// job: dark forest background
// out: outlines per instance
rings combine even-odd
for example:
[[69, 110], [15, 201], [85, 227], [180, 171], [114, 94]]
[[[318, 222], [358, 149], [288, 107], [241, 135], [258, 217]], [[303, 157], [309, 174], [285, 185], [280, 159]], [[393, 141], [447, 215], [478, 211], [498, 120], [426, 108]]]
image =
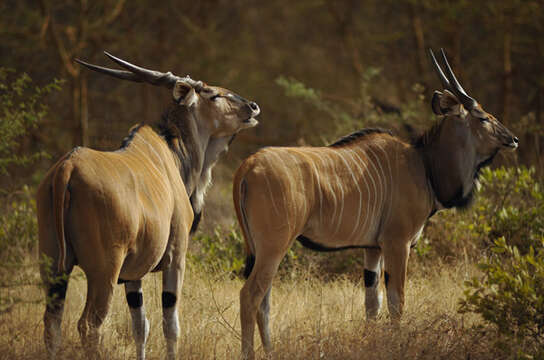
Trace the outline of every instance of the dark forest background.
[[[505, 0], [501, 1], [353, 0], [326, 1], [320, 0], [281, 1], [221, 0], [200, 1], [100, 0], [93, 1], [3, 0], [0, 5], [0, 66], [27, 73], [36, 85], [43, 85], [64, 78], [61, 91], [52, 92], [45, 100], [49, 107], [48, 114], [21, 142], [20, 152], [46, 151], [50, 157], [24, 170], [13, 170], [20, 176], [41, 173], [58, 157], [78, 144], [106, 150], [116, 148], [134, 123], [159, 118], [171, 96], [167, 89], [117, 80], [85, 70], [72, 61], [76, 57], [98, 64], [115, 67], [101, 52], [106, 50], [117, 56], [144, 67], [184, 75], [233, 90], [259, 104], [262, 110], [259, 127], [240, 133], [224, 163], [231, 169], [251, 152], [265, 145], [322, 145], [347, 132], [371, 125], [391, 128], [404, 135], [420, 131], [433, 122], [429, 104], [430, 94], [441, 87], [428, 61], [427, 48], [444, 48], [465, 89], [519, 137], [522, 144], [517, 155], [501, 161], [514, 161], [542, 168], [541, 146], [544, 105], [544, 5], [539, 1]], [[14, 182], [13, 175], [2, 182]]]

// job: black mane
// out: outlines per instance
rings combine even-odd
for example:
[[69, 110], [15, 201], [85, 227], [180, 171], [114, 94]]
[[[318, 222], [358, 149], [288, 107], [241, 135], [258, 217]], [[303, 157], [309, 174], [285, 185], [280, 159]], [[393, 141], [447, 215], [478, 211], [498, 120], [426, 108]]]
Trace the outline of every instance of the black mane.
[[432, 141], [439, 131], [440, 128], [442, 124], [442, 121], [437, 121], [434, 125], [419, 136], [414, 138], [411, 142], [411, 144], [414, 148], [419, 149], [423, 148]]
[[393, 136], [392, 131], [380, 128], [365, 128], [348, 135], [341, 138], [335, 142], [329, 145], [329, 147], [340, 147], [351, 143], [365, 136], [378, 133], [384, 133]]
[[154, 124], [154, 129], [160, 136], [164, 138], [171, 150], [181, 162], [182, 177], [185, 184], [187, 185], [189, 175], [200, 160], [202, 160], [203, 155], [197, 149], [199, 148], [196, 124], [190, 119], [190, 115], [187, 108], [183, 106], [173, 106], [165, 111], [162, 115], [158, 123]]
[[129, 134], [124, 138], [123, 139], [120, 147], [119, 150], [124, 149], [129, 146], [134, 138], [135, 134], [141, 129], [144, 124], [140, 124], [133, 126], [130, 130]]

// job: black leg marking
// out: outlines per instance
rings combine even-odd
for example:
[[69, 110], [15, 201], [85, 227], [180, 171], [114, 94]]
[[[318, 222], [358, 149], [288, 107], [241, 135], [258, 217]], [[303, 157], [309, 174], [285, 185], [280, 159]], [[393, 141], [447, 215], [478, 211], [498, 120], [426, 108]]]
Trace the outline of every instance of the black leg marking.
[[68, 286], [67, 280], [63, 279], [58, 279], [60, 280], [55, 280], [55, 282], [49, 285], [47, 296], [47, 311], [52, 312], [57, 312], [62, 309], [64, 300], [66, 296], [67, 288], [67, 284]]
[[364, 270], [364, 279], [365, 287], [372, 287], [376, 284], [377, 280], [377, 274], [376, 272], [365, 269]]
[[389, 274], [388, 272], [384, 272], [384, 278], [386, 287], [387, 287], [389, 280]]
[[142, 306], [143, 304], [143, 294], [140, 292], [130, 292], [126, 294], [126, 297], [129, 308], [138, 308]]
[[163, 308], [168, 308], [174, 306], [176, 303], [177, 299], [176, 295], [170, 292], [163, 292], [162, 295], [162, 304]]
[[244, 276], [246, 279], [249, 278], [255, 263], [255, 256], [253, 255], [247, 255], [246, 258], [245, 266], [244, 271]]

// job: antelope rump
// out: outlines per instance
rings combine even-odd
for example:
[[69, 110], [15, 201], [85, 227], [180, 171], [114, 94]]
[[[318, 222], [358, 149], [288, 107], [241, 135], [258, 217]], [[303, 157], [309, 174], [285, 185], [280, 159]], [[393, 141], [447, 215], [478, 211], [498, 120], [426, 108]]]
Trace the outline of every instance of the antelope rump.
[[271, 147], [262, 149], [244, 161], [235, 174], [233, 192], [236, 214], [244, 235], [247, 255], [245, 276], [247, 280], [240, 293], [240, 313], [242, 332], [242, 357], [254, 359], [253, 340], [255, 325], [257, 321], [265, 353], [271, 352], [272, 346], [269, 329], [270, 296], [272, 280], [283, 257], [296, 239], [309, 248], [321, 251], [331, 251], [353, 248], [364, 248], [365, 264], [364, 276], [366, 313], [369, 319], [375, 318], [383, 302], [378, 285], [383, 270], [386, 288], [389, 313], [393, 321], [398, 321], [403, 311], [405, 279], [410, 248], [414, 246], [427, 220], [438, 210], [468, 206], [472, 197], [479, 170], [490, 162], [500, 149], [517, 149], [518, 139], [494, 117], [483, 110], [480, 104], [466, 93], [457, 80], [448, 63], [445, 54], [441, 51], [446, 71], [444, 75], [431, 50], [431, 59], [444, 87], [444, 92], [435, 91], [432, 102], [433, 112], [443, 117], [415, 143], [408, 143], [386, 131], [378, 129], [366, 129], [347, 136], [327, 147]]

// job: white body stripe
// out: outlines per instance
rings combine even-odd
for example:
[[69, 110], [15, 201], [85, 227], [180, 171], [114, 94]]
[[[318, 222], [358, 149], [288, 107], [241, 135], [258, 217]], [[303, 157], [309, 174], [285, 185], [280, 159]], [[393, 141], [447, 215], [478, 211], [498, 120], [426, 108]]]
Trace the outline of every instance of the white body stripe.
[[[316, 180], [318, 189], [317, 190], [317, 191], [319, 195], [319, 223], [322, 223], [323, 219], [323, 196], [320, 179], [319, 173], [317, 169], [314, 161], [310, 161], [310, 164], [315, 175]], [[308, 153], [307, 156], [309, 156], [313, 155], [313, 153]]]
[[[300, 167], [296, 165], [297, 159], [289, 150], [284, 151], [289, 155], [294, 162], [293, 165], [294, 166], [296, 167], [298, 172], [300, 176], [300, 180], [303, 182], [304, 181], [304, 177], [302, 171]], [[302, 203], [304, 207], [303, 216], [303, 218], [306, 218], [307, 214], [307, 206], [306, 201], [303, 201]]]
[[[374, 156], [375, 160], [375, 163], [373, 160], [372, 162], [374, 166], [376, 162], [378, 166], [379, 166], [380, 172], [379, 174], [376, 167], [375, 166], [376, 171], [376, 175], [380, 184], [380, 191], [377, 193], [380, 195], [380, 199], [378, 204], [379, 208], [379, 212], [373, 216], [376, 221], [379, 221], [381, 218], [383, 208], [386, 189], [385, 188], [384, 180], [385, 176], [381, 165], [379, 159], [373, 151], [371, 146], [366, 147], [370, 153]], [[381, 216], [375, 216], [379, 214]]]
[[[334, 171], [334, 176], [336, 179], [336, 183], [341, 193], [340, 201], [335, 204], [335, 208], [336, 207], [340, 204], [341, 204], [340, 212], [338, 213], [337, 218], [337, 224], [335, 230], [332, 234], [331, 236], [334, 237], [337, 233], [340, 227], [342, 220], [343, 211], [344, 207], [344, 191], [341, 180], [336, 171]], [[334, 168], [335, 163], [333, 158], [330, 156], [328, 156], [332, 164], [332, 168]], [[334, 222], [334, 216], [333, 218], [333, 224]]]
[[[330, 194], [332, 195], [334, 204], [333, 207], [333, 213], [331, 217], [334, 220], [336, 212], [337, 202], [336, 196], [334, 191], [330, 182], [327, 182], [328, 188], [329, 186]], [[325, 154], [323, 154], [322, 159], [322, 163], [323, 163], [326, 168], [327, 166], [325, 162]]]
[[[370, 179], [372, 183], [374, 199], [372, 203], [372, 210], [370, 216], [370, 220], [371, 224], [369, 229], [367, 231], [371, 232], [375, 229], [376, 219], [376, 208], [379, 204], [377, 199], [379, 191], [374, 177], [370, 170], [364, 173], [367, 174]], [[372, 165], [377, 176], [377, 169], [372, 160], [369, 156], [366, 156], [368, 163]], [[365, 154], [364, 150], [360, 148], [356, 148], [355, 151], [357, 154], [357, 150], [363, 151], [363, 157]], [[368, 166], [367, 169], [368, 170]]]
[[[363, 161], [356, 152], [349, 148], [349, 153], [352, 157], [355, 164], [357, 165], [361, 172], [361, 177], [363, 180], [365, 185], [367, 196], [366, 207], [366, 211], [364, 215], [364, 221], [360, 227], [355, 227], [353, 233], [354, 234], [358, 232], [361, 228], [365, 230], [368, 222], [368, 218], [370, 215], [370, 187], [368, 182], [366, 176], [364, 176], [365, 172], [368, 168], [368, 164]], [[364, 163], [364, 169], [359, 165]], [[355, 160], [354, 156], [356, 156], [359, 161]]]
[[393, 184], [392, 169], [391, 167], [389, 158], [386, 153], [382, 146], [378, 146], [378, 147], [382, 152], [384, 155], [385, 160], [386, 158], [389, 175], [389, 187], [388, 191], [389, 197], [389, 205], [387, 209], [387, 214], [385, 217], [385, 223], [389, 223], [390, 215], [392, 210], [393, 204], [393, 199], [392, 194], [393, 190], [392, 186]]
[[[290, 219], [288, 205], [289, 207], [289, 202], [287, 202], [286, 193], [288, 189], [285, 189], [282, 193], [283, 202], [285, 207], [284, 212], [286, 214], [287, 214], [286, 218], [287, 226], [290, 233], [292, 230]], [[270, 154], [279, 160], [284, 167], [285, 167], [285, 165], [283, 159], [274, 151], [268, 151], [267, 154]], [[289, 180], [289, 185], [291, 185], [291, 180], [288, 176]], [[270, 164], [270, 159], [267, 159], [269, 162]], [[288, 167], [284, 169], [288, 170]]]
[[342, 153], [340, 153], [339, 156], [346, 166], [346, 167], [349, 171], [354, 183], [356, 186], [359, 193], [359, 202], [357, 214], [357, 223], [352, 232], [348, 238], [348, 239], [352, 239], [351, 238], [355, 232], [355, 230], [358, 226], [360, 219], [362, 208], [362, 193], [359, 184], [351, 167], [344, 157], [343, 158]]

